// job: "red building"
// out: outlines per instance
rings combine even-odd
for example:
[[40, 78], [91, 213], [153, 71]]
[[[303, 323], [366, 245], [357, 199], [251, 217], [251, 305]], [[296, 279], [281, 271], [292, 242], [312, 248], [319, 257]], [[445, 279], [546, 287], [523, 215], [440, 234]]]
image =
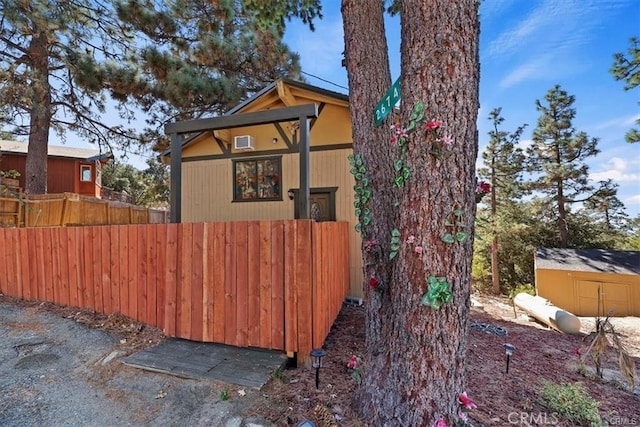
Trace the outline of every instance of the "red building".
[[[70, 192], [100, 198], [101, 194], [101, 166], [113, 157], [110, 153], [102, 154], [97, 150], [86, 149], [71, 147], [50, 145], [48, 149], [47, 175], [47, 193], [59, 193]], [[0, 140], [0, 171], [16, 170], [20, 173], [19, 184], [22, 189], [25, 185], [25, 169], [28, 144], [23, 142]]]

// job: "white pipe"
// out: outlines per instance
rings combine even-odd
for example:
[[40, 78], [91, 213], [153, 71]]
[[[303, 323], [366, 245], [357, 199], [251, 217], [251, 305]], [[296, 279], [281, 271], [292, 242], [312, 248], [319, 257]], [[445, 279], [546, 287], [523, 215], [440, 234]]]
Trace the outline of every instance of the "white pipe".
[[545, 324], [561, 332], [572, 334], [576, 334], [580, 332], [581, 324], [579, 319], [574, 315], [553, 305], [547, 299], [537, 296], [533, 296], [526, 293], [519, 293], [514, 298], [514, 304], [521, 309], [533, 317]]

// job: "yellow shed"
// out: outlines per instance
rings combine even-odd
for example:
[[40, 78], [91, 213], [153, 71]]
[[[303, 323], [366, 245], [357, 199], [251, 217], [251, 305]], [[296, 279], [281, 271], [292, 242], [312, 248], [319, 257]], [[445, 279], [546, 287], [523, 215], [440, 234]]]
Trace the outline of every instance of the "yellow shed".
[[591, 316], [611, 314], [616, 317], [629, 316], [640, 316], [640, 251], [617, 251], [598, 249], [575, 249], [541, 248], [536, 250], [535, 261], [535, 278], [537, 294], [549, 300], [555, 305], [579, 316]]
[[[294, 219], [298, 217], [297, 199], [300, 186], [300, 163], [298, 121], [292, 121], [230, 128], [197, 133], [184, 140], [182, 144], [181, 203], [181, 222], [199, 222]], [[362, 260], [359, 234], [354, 230], [357, 222], [353, 206], [355, 180], [350, 173], [348, 155], [352, 153], [352, 135], [348, 96], [288, 79], [282, 79], [272, 83], [228, 112], [225, 116], [313, 104], [317, 106], [318, 116], [309, 122], [309, 157], [310, 217], [320, 221], [347, 221], [351, 224], [349, 237], [350, 255], [350, 298], [362, 299]], [[161, 156], [168, 164], [171, 154], [170, 149]]]

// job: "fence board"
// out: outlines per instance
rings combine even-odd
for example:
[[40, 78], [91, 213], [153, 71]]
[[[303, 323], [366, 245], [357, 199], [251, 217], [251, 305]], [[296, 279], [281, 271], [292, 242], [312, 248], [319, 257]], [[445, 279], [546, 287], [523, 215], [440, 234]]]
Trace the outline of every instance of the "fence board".
[[96, 305], [95, 300], [95, 292], [93, 284], [94, 257], [95, 247], [94, 236], [91, 232], [92, 227], [83, 227], [79, 229], [79, 236], [83, 245], [80, 255], [82, 258], [82, 278], [81, 283], [83, 294], [84, 303], [83, 306], [95, 310]]
[[314, 305], [312, 299], [312, 284], [311, 275], [312, 265], [311, 244], [312, 240], [311, 231], [312, 220], [301, 220], [295, 222], [297, 229], [295, 245], [296, 257], [296, 278], [295, 282], [296, 294], [296, 325], [297, 331], [295, 335], [297, 342], [296, 346], [301, 354], [298, 355], [299, 360], [305, 360], [309, 355], [309, 351], [312, 347], [313, 323], [313, 311]]
[[251, 267], [248, 257], [248, 222], [233, 222], [236, 252], [235, 256], [236, 262], [236, 292], [234, 301], [236, 316], [236, 346], [246, 347], [248, 340], [247, 332], [248, 324], [248, 295], [249, 291], [248, 282], [248, 271]]
[[138, 249], [137, 232], [135, 226], [123, 226], [121, 227], [127, 231], [128, 245], [127, 253], [128, 257], [128, 264], [126, 285], [126, 293], [128, 296], [127, 304], [128, 310], [127, 309], [128, 316], [134, 319], [137, 319], [138, 290], [137, 291], [136, 280], [138, 276], [138, 271], [137, 254], [139, 253]]
[[166, 290], [167, 278], [166, 279], [167, 270], [166, 266], [167, 248], [167, 227], [163, 226], [154, 226], [156, 233], [157, 264], [156, 269], [156, 324], [159, 328], [164, 329], [165, 325]]
[[142, 225], [129, 226], [134, 229], [136, 235], [138, 250], [133, 253], [137, 254], [136, 277], [137, 292], [136, 295], [136, 317], [137, 319], [146, 323], [151, 323], [147, 317], [148, 293], [148, 286], [147, 279], [149, 266], [147, 251], [149, 248], [147, 239], [151, 237], [149, 231], [144, 229]]
[[271, 302], [271, 224], [267, 221], [259, 221], [259, 255], [258, 255], [260, 262], [259, 269], [259, 343], [257, 346], [263, 348], [272, 348], [271, 339], [271, 323], [272, 319]]
[[213, 258], [215, 262], [213, 266], [214, 270], [213, 275], [213, 340], [216, 342], [226, 342], [225, 337], [226, 311], [226, 262], [225, 258], [226, 250], [226, 223], [215, 223], [214, 238], [214, 253]]
[[285, 326], [285, 347], [292, 352], [297, 352], [298, 349], [296, 337], [298, 332], [297, 327], [297, 299], [296, 284], [297, 278], [296, 274], [297, 258], [296, 244], [297, 240], [296, 236], [297, 232], [296, 222], [285, 222], [284, 245], [284, 281], [285, 285], [284, 292], [284, 298], [285, 308], [284, 312]]
[[284, 238], [284, 221], [274, 221], [272, 224], [271, 235], [272, 239], [271, 252], [271, 281], [272, 285], [271, 296], [272, 320], [271, 325], [272, 329], [271, 342], [272, 349], [285, 350], [285, 345], [285, 282], [284, 265], [285, 261]]
[[247, 308], [247, 346], [258, 347], [260, 344], [260, 256], [260, 223], [256, 221], [252, 221], [248, 223], [247, 238], [247, 258], [249, 262], [249, 266], [247, 272], [247, 282], [248, 288], [246, 304]]
[[60, 287], [59, 296], [60, 304], [66, 305], [70, 305], [70, 293], [69, 270], [68, 249], [68, 229], [56, 228], [56, 234], [54, 235], [57, 240], [55, 247], [58, 248], [57, 260], [59, 275]]
[[5, 233], [3, 237], [3, 242], [6, 242], [5, 248], [6, 248], [5, 260], [4, 261], [4, 269], [6, 273], [7, 287], [7, 293], [10, 295], [17, 295], [17, 288], [15, 268], [15, 253], [16, 244], [13, 240], [14, 233]]
[[203, 307], [202, 303], [203, 297], [203, 278], [204, 258], [206, 255], [204, 244], [204, 223], [197, 223], [193, 225], [192, 243], [193, 253], [191, 258], [192, 264], [192, 272], [190, 276], [192, 279], [191, 286], [191, 290], [189, 298], [191, 306], [191, 322], [189, 339], [198, 341], [202, 341], [203, 337]]
[[214, 282], [214, 267], [216, 260], [214, 257], [215, 249], [215, 225], [211, 223], [205, 223], [203, 231], [203, 280], [202, 287], [203, 291], [202, 298], [202, 319], [203, 341], [213, 341], [214, 319], [213, 312], [214, 294], [213, 290]]
[[225, 275], [224, 287], [225, 291], [225, 342], [232, 345], [236, 345], [236, 302], [235, 296], [236, 292], [236, 258], [235, 242], [234, 223], [227, 223], [225, 227], [225, 251], [224, 255]]
[[120, 272], [121, 268], [120, 257], [120, 231], [118, 227], [108, 227], [111, 231], [110, 236], [110, 256], [111, 260], [110, 265], [111, 299], [111, 303], [112, 311], [122, 313], [122, 307], [120, 301]]
[[166, 263], [165, 287], [166, 291], [165, 296], [164, 331], [167, 336], [176, 336], [176, 321], [177, 301], [176, 286], [178, 270], [178, 224], [169, 224], [167, 228], [166, 250], [165, 265]]
[[157, 324], [157, 262], [158, 258], [157, 253], [157, 244], [156, 235], [157, 227], [154, 225], [149, 225], [141, 227], [141, 231], [148, 236], [146, 240], [147, 245], [145, 253], [145, 257], [144, 261], [147, 267], [146, 270], [146, 294], [145, 303], [146, 307], [145, 318], [145, 322], [153, 325]]
[[178, 291], [178, 303], [177, 318], [176, 322], [177, 326], [177, 337], [188, 338], [191, 333], [191, 298], [192, 276], [192, 267], [193, 249], [192, 245], [193, 239], [193, 224], [188, 223], [179, 228], [180, 252], [178, 259], [183, 260], [178, 265], [180, 273], [178, 283], [176, 284]]
[[104, 313], [104, 307], [102, 291], [103, 286], [101, 282], [102, 270], [102, 258], [104, 257], [102, 251], [102, 244], [100, 232], [100, 227], [95, 227], [90, 227], [91, 238], [93, 243], [92, 247], [93, 259], [91, 271], [90, 275], [93, 288], [93, 296], [95, 304], [94, 306], [96, 311], [100, 313]]
[[109, 227], [99, 227], [101, 251], [101, 256], [100, 261], [101, 267], [99, 273], [98, 283], [102, 293], [102, 300], [103, 308], [101, 312], [108, 314], [114, 312], [112, 304], [112, 297], [111, 293], [112, 289], [111, 274], [111, 254], [110, 250], [111, 244], [111, 236]]
[[119, 312], [143, 322], [161, 327], [167, 336], [237, 345], [276, 349], [298, 354], [300, 360], [305, 360], [311, 348], [321, 346], [340, 307], [349, 285], [347, 223], [315, 223], [309, 220], [249, 221], [248, 222], [193, 224], [126, 225], [52, 228], [0, 229], [0, 260], [7, 268], [0, 268], [0, 291], [8, 295], [49, 301], [111, 313]]
[[29, 282], [30, 261], [28, 249], [28, 234], [25, 229], [21, 229], [18, 231], [19, 239], [19, 255], [21, 259], [21, 272], [20, 272], [22, 279], [22, 297], [26, 299], [33, 299], [31, 293], [31, 288]]

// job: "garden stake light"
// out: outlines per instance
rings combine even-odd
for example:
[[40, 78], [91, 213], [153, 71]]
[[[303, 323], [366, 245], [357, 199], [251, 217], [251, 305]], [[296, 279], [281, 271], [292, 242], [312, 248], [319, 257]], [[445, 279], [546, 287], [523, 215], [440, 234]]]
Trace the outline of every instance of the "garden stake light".
[[506, 373], [510, 372], [509, 371], [509, 367], [510, 359], [515, 349], [514, 345], [509, 343], [504, 344], [506, 356]]
[[322, 365], [322, 358], [326, 356], [326, 351], [322, 349], [313, 349], [311, 352], [312, 362], [313, 360], [313, 366], [316, 370], [315, 378], [315, 382], [316, 388], [319, 388], [319, 372], [320, 368]]

